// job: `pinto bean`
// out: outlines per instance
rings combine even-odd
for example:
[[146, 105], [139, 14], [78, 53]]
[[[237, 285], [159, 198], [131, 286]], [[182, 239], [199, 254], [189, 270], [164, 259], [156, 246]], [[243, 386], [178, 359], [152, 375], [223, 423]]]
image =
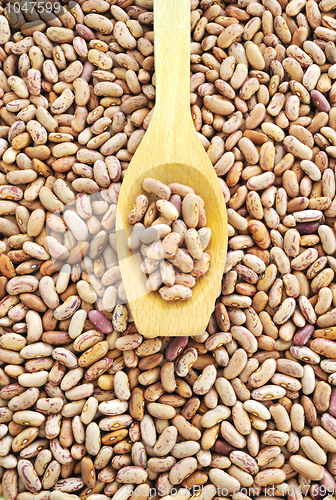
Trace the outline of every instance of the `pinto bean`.
[[[117, 257], [115, 225], [119, 192], [129, 164], [150, 123], [155, 104], [154, 17], [152, 2], [146, 0], [70, 2], [54, 19], [40, 9], [15, 13], [7, 2], [0, 14], [0, 234], [0, 456], [2, 491], [6, 499], [72, 500], [92, 496], [92, 500], [135, 500], [139, 494], [147, 497], [154, 488], [168, 500], [175, 498], [173, 486], [181, 484], [176, 500], [188, 500], [187, 487], [200, 486], [202, 500], [231, 495], [236, 500], [268, 495], [269, 484], [276, 496], [312, 486], [307, 495], [316, 496], [314, 481], [334, 491], [336, 422], [335, 332], [336, 326], [335, 247], [336, 71], [335, 29], [332, 0], [240, 2], [236, 5], [205, 0], [191, 2], [190, 99], [193, 124], [215, 170], [227, 206], [229, 243], [223, 279], [207, 329], [197, 338], [190, 332], [181, 332], [181, 337], [146, 339], [137, 330], [128, 307]], [[147, 285], [171, 300], [190, 297], [210, 265], [213, 216], [193, 188], [175, 181], [168, 185], [154, 175], [143, 183], [144, 190], [129, 223], [135, 228], [129, 241], [130, 250], [146, 258], [143, 269], [150, 272]], [[251, 496], [238, 492], [241, 487], [254, 488]]]

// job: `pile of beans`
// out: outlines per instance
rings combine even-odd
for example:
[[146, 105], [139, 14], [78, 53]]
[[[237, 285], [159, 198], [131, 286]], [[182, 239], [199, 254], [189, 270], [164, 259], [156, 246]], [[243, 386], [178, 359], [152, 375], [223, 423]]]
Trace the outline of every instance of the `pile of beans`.
[[129, 249], [135, 252], [139, 249], [144, 258], [141, 267], [141, 271], [148, 275], [146, 285], [149, 291], [158, 291], [163, 299], [167, 301], [186, 300], [190, 298], [197, 279], [206, 274], [210, 265], [210, 255], [204, 251], [207, 247], [211, 238], [211, 229], [206, 226], [207, 220], [204, 200], [195, 194], [194, 188], [181, 184], [175, 183], [167, 185], [153, 178], [146, 178], [143, 182], [143, 188], [146, 192], [155, 195], [155, 200], [150, 204], [147, 195], [139, 195], [128, 217], [129, 224], [133, 226], [128, 242]]
[[0, 485], [6, 500], [130, 500], [145, 499], [209, 500], [232, 495], [233, 500], [286, 496], [290, 500], [332, 498], [336, 485], [336, 237], [335, 169], [336, 165], [336, 28], [334, 0], [238, 0], [237, 5], [218, 0], [191, 0], [191, 111], [196, 129], [217, 174], [228, 209], [229, 247], [222, 284], [208, 327], [202, 336], [146, 339], [137, 332], [127, 303], [116, 258], [115, 212], [123, 175], [150, 122], [155, 99], [153, 16], [151, 0], [69, 0], [59, 17], [40, 7], [18, 11], [3, 3], [0, 9], [0, 232], [2, 236], [0, 262]]

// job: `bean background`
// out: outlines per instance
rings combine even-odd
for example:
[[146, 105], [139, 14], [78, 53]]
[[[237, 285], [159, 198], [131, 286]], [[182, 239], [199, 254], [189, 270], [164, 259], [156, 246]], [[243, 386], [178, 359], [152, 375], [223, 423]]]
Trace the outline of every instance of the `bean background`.
[[155, 101], [153, 14], [151, 0], [73, 0], [55, 5], [56, 16], [45, 7], [14, 9], [2, 2], [0, 9], [0, 302], [0, 464], [1, 490], [6, 500], [125, 500], [171, 498], [177, 488], [192, 488], [175, 495], [176, 500], [209, 500], [226, 495], [238, 500], [285, 497], [289, 500], [334, 498], [336, 470], [336, 236], [335, 160], [336, 156], [336, 0], [276, 0], [225, 2], [218, 0], [191, 0], [191, 112], [195, 127], [218, 176], [227, 207], [229, 226], [229, 249], [221, 289], [207, 330], [199, 337], [145, 339], [136, 330], [125, 297], [116, 254], [115, 216], [119, 190], [127, 167], [149, 125]]

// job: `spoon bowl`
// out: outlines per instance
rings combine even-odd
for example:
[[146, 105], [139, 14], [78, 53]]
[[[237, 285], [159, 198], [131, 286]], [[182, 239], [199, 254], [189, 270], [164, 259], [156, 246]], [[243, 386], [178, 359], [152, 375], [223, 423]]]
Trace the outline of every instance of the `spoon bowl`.
[[[117, 249], [122, 278], [130, 309], [139, 333], [146, 337], [199, 335], [204, 332], [218, 295], [224, 268], [227, 245], [227, 222], [224, 198], [214, 169], [195, 130], [190, 111], [190, 4], [189, 0], [154, 0], [155, 73], [156, 89], [156, 100], [155, 109], [149, 127], [126, 172], [119, 196], [116, 225], [117, 235]], [[128, 214], [132, 210], [136, 197], [140, 194], [146, 194], [150, 203], [156, 199], [153, 195], [149, 195], [142, 188], [143, 180], [147, 177], [152, 177], [166, 184], [181, 183], [191, 187], [204, 199], [207, 218], [207, 225], [212, 231], [212, 236], [206, 251], [210, 256], [210, 267], [206, 275], [198, 279], [192, 290], [192, 297], [185, 301], [168, 302], [163, 300], [158, 292], [149, 292], [146, 286], [146, 277], [140, 270], [141, 259], [140, 254], [128, 250], [127, 241], [133, 227], [128, 225]]]

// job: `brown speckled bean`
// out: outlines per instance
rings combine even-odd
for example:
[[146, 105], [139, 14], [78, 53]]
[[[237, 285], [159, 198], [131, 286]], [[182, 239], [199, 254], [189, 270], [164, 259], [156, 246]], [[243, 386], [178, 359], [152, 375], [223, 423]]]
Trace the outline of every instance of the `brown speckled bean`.
[[[318, 486], [335, 490], [336, 386], [335, 232], [336, 84], [336, 39], [332, 0], [240, 2], [236, 4], [191, 0], [190, 47], [190, 111], [197, 134], [214, 167], [227, 206], [229, 246], [223, 279], [207, 329], [199, 336], [180, 331], [182, 337], [146, 339], [137, 330], [128, 307], [117, 258], [115, 224], [119, 192], [129, 164], [150, 123], [155, 103], [155, 80], [153, 2], [148, 0], [88, 1], [69, 4], [50, 21], [47, 11], [16, 12], [5, 2], [0, 13], [0, 345], [0, 439], [1, 491], [7, 500], [72, 500], [89, 496], [91, 500], [135, 500], [136, 494], [174, 499], [176, 485], [182, 485], [176, 499], [227, 497], [240, 500], [271, 496], [292, 496], [291, 487], [315, 499]], [[213, 217], [191, 186], [152, 178], [144, 180], [141, 210], [144, 226], [132, 218], [131, 250], [145, 257], [163, 240], [166, 260], [146, 260], [144, 268], [154, 270], [148, 279], [176, 299], [175, 291], [182, 288], [188, 297], [209, 266]]]

